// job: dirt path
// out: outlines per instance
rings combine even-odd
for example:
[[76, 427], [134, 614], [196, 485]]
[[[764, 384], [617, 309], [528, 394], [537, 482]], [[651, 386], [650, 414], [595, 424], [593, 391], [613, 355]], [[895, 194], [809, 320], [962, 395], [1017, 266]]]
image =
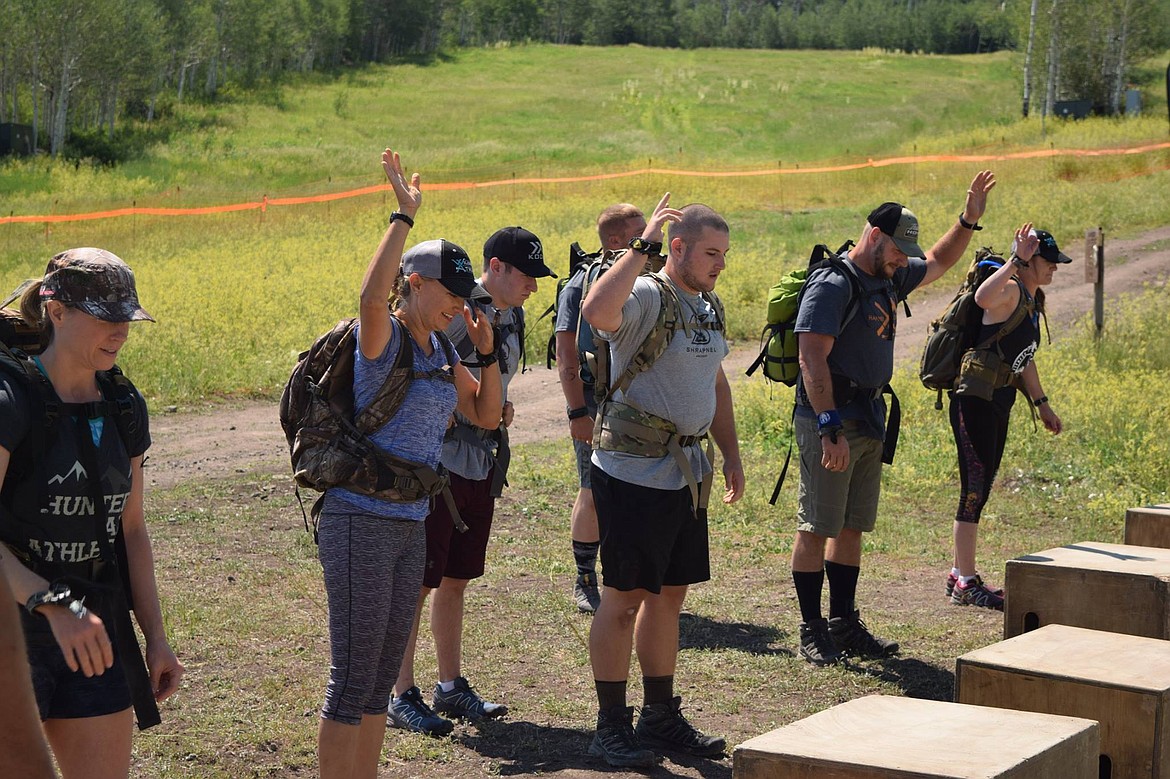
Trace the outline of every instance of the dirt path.
[[[153, 445], [147, 463], [148, 484], [161, 489], [191, 480], [215, 478], [246, 472], [279, 472], [287, 467], [287, 449], [278, 421], [275, 402], [239, 402], [194, 412], [156, 413], [152, 419]], [[567, 437], [563, 399], [555, 373], [540, 364], [512, 381], [509, 394], [518, 411], [510, 432], [513, 445]], [[1165, 283], [1170, 273], [1170, 226], [1154, 230], [1132, 240], [1107, 242], [1106, 295], [1110, 298], [1139, 291], [1145, 283]], [[1054, 339], [1059, 339], [1070, 324], [1093, 307], [1093, 286], [1085, 282], [1081, 248], [1070, 243], [1066, 253], [1074, 258], [1074, 264], [1061, 267], [1048, 291], [1048, 323]], [[899, 362], [917, 361], [929, 321], [939, 313], [954, 292], [953, 286], [936, 285], [912, 296], [913, 319], [901, 321], [895, 352]], [[733, 384], [743, 378], [743, 371], [755, 356], [754, 344], [744, 344], [732, 352], [724, 367]]]

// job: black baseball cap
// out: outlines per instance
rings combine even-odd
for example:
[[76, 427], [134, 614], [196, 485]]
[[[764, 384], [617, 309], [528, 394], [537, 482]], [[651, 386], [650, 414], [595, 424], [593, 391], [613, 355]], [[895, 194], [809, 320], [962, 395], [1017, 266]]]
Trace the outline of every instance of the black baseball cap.
[[423, 277], [439, 280], [451, 293], [475, 302], [490, 303], [491, 297], [477, 281], [468, 255], [461, 247], [444, 239], [432, 239], [417, 244], [402, 255], [401, 270], [407, 276], [415, 272]]
[[1065, 255], [1060, 251], [1056, 242], [1052, 234], [1046, 231], [1033, 228], [1032, 232], [1039, 240], [1039, 248], [1037, 253], [1044, 259], [1053, 263], [1058, 263], [1062, 264], [1071, 263], [1072, 259]]
[[880, 229], [882, 233], [890, 237], [898, 248], [908, 256], [912, 257], [925, 258], [925, 254], [917, 243], [919, 228], [917, 217], [908, 209], [896, 202], [886, 202], [874, 209], [867, 218], [869, 224]]
[[547, 277], [556, 278], [556, 274], [545, 265], [542, 244], [536, 235], [519, 226], [501, 228], [487, 239], [484, 245], [484, 259], [489, 260], [494, 257], [516, 268], [526, 275], [536, 278]]

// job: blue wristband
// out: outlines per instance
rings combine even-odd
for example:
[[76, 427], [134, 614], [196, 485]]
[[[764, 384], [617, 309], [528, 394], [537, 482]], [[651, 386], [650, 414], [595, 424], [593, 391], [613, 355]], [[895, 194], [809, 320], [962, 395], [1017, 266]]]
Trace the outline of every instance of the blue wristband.
[[839, 429], [843, 427], [841, 418], [837, 409], [831, 409], [820, 413], [817, 418], [818, 432], [823, 432], [832, 429]]

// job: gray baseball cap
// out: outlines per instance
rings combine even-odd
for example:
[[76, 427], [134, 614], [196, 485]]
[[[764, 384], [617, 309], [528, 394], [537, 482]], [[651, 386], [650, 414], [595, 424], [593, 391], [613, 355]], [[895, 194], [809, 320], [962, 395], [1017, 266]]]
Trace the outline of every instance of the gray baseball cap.
[[880, 229], [884, 234], [890, 237], [898, 248], [908, 256], [912, 257], [925, 258], [925, 254], [917, 243], [919, 228], [917, 217], [908, 209], [896, 202], [886, 202], [874, 209], [867, 218], [869, 224]]
[[434, 239], [421, 242], [404, 253], [401, 263], [402, 272], [407, 276], [417, 272], [421, 277], [439, 280], [451, 293], [475, 302], [490, 303], [491, 297], [477, 281], [468, 255], [461, 247], [444, 239]]

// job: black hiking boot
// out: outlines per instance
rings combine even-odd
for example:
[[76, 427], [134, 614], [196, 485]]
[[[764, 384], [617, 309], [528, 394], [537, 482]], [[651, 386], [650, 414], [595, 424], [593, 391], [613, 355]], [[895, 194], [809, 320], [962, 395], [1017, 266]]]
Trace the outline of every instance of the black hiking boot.
[[645, 743], [666, 749], [703, 757], [713, 757], [724, 754], [726, 743], [724, 738], [707, 736], [693, 726], [683, 715], [680, 708], [681, 697], [675, 696], [670, 703], [653, 704], [645, 705], [641, 710], [635, 734]]
[[892, 656], [899, 651], [899, 643], [878, 638], [873, 635], [859, 616], [858, 610], [845, 617], [835, 617], [829, 620], [828, 626], [830, 634], [843, 654], [868, 659], [879, 659]]
[[633, 728], [633, 707], [616, 707], [598, 712], [597, 728], [594, 738], [588, 749], [589, 754], [604, 759], [610, 766], [619, 767], [648, 768], [658, 764], [659, 758], [655, 753], [643, 747]]
[[830, 633], [828, 621], [822, 618], [800, 623], [800, 654], [804, 659], [813, 664], [821, 667], [836, 664], [842, 656]]

